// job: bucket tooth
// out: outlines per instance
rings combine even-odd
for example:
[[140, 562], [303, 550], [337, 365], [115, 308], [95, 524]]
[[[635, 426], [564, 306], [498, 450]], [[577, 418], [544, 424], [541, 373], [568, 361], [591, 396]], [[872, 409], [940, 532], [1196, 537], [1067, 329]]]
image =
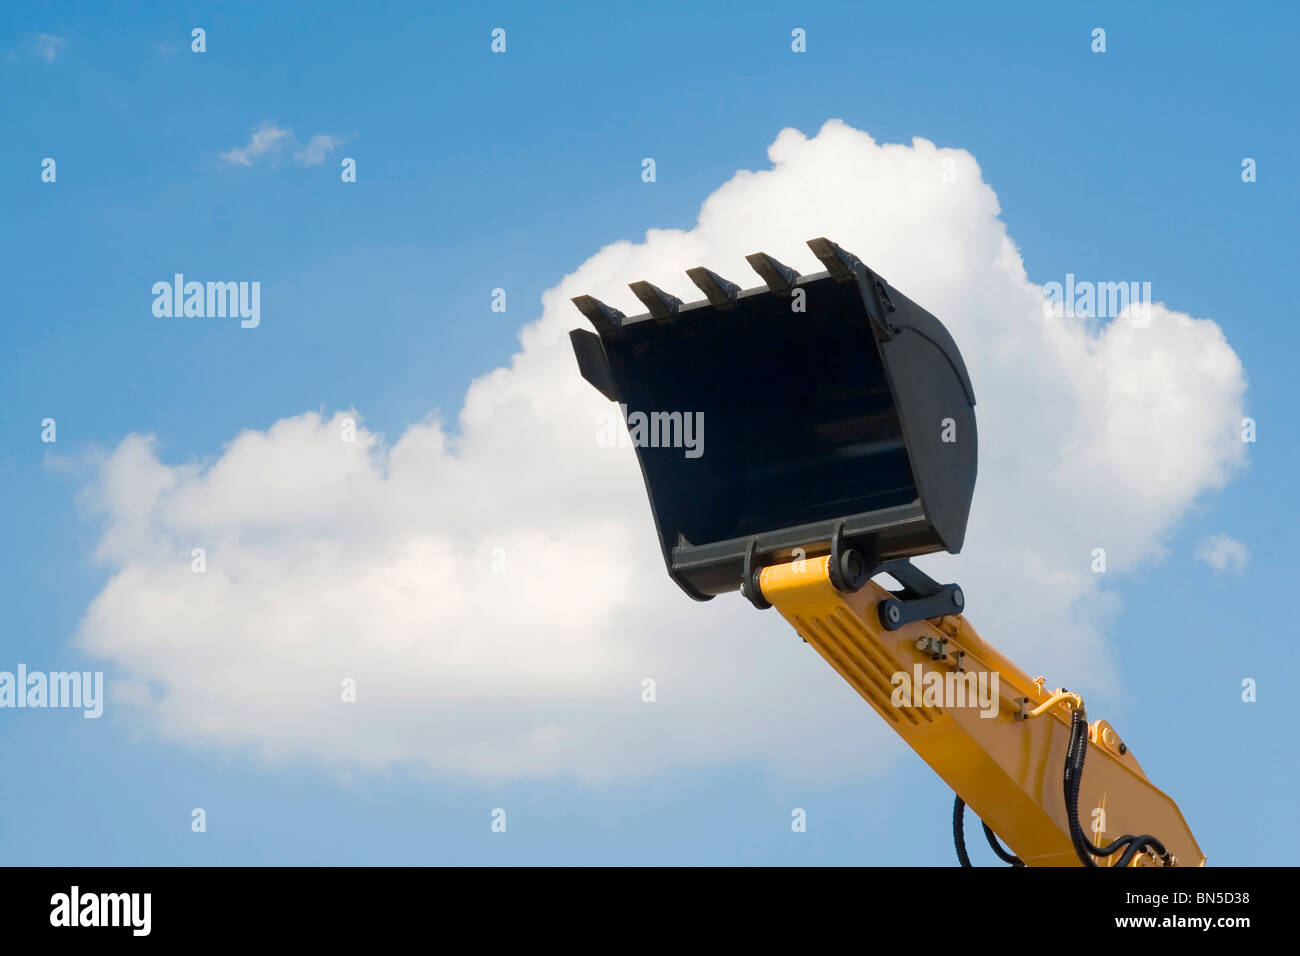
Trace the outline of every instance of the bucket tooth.
[[609, 306], [592, 296], [588, 295], [583, 295], [572, 298], [572, 302], [602, 335], [613, 331], [621, 326], [626, 317], [622, 312]]
[[740, 291], [740, 287], [706, 268], [696, 267], [687, 270], [686, 274], [691, 280], [705, 295], [711, 305], [716, 309], [725, 310], [733, 307]]
[[629, 283], [629, 287], [637, 297], [647, 308], [653, 319], [657, 321], [666, 321], [675, 318], [680, 309], [681, 300], [665, 292], [647, 281]]
[[843, 249], [834, 242], [823, 237], [806, 241], [809, 247], [826, 268], [830, 276], [841, 281], [853, 280], [865, 272], [865, 266], [855, 255]]
[[798, 272], [774, 259], [765, 253], [760, 252], [746, 256], [747, 261], [763, 280], [771, 292], [777, 294], [790, 294], [799, 276]]
[[569, 334], [582, 377], [591, 384], [609, 400], [616, 403], [619, 399], [618, 389], [601, 340], [599, 336], [585, 329], [573, 329]]

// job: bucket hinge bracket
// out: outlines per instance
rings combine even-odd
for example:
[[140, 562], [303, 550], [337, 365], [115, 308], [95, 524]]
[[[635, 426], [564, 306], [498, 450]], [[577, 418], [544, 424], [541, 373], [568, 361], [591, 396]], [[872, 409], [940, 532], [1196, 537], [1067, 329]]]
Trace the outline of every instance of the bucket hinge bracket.
[[911, 622], [961, 614], [964, 608], [964, 596], [960, 587], [956, 583], [941, 585], [904, 558], [884, 562], [876, 566], [870, 576], [886, 572], [903, 586], [901, 591], [890, 592], [892, 596], [878, 603], [878, 612], [882, 626], [887, 630], [896, 630]]
[[759, 610], [764, 610], [772, 607], [771, 603], [763, 596], [760, 579], [762, 567], [758, 559], [758, 537], [752, 537], [750, 541], [745, 554], [740, 592]]

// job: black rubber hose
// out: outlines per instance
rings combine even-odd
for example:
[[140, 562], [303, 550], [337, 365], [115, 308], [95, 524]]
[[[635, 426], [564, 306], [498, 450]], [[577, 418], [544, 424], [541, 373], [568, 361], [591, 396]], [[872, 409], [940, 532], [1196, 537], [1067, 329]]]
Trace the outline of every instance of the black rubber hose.
[[[958, 795], [954, 802], [953, 824], [954, 843], [960, 865], [964, 867], [973, 866], [966, 849], [964, 831], [964, 816], [966, 805]], [[1025, 866], [1020, 859], [1002, 846], [993, 830], [985, 823], [981, 822], [986, 838], [997, 857], [1014, 866]]]
[[953, 815], [953, 828], [954, 842], [960, 866], [965, 867], [973, 867], [967, 852], [964, 837], [964, 817], [965, 805], [963, 800], [958, 795], [955, 799]]
[[1071, 734], [1067, 752], [1063, 784], [1071, 840], [1077, 855], [1085, 867], [1098, 867], [1092, 856], [1109, 856], [1123, 848], [1124, 852], [1116, 863], [1116, 867], [1126, 867], [1136, 855], [1149, 847], [1156, 852], [1165, 866], [1170, 865], [1168, 853], [1160, 841], [1149, 835], [1123, 835], [1105, 847], [1095, 846], [1087, 837], [1078, 819], [1078, 804], [1082, 773], [1086, 757], [1088, 725], [1085, 711], [1076, 709], [1072, 715]]
[[1065, 762], [1063, 787], [1070, 838], [1077, 855], [1084, 866], [1095, 868], [1097, 864], [1088, 851], [1091, 846], [1078, 823], [1078, 787], [1076, 782], [1082, 771], [1083, 761], [1086, 752], [1080, 753], [1079, 728], [1082, 720], [1086, 732], [1086, 716], [1082, 710], [1074, 710], [1072, 716], [1069, 742]]
[[1023, 867], [1025, 865], [1020, 858], [1003, 847], [995, 833], [987, 823], [982, 823], [984, 832], [987, 840], [996, 855], [1005, 862], [1015, 866], [1019, 866]]

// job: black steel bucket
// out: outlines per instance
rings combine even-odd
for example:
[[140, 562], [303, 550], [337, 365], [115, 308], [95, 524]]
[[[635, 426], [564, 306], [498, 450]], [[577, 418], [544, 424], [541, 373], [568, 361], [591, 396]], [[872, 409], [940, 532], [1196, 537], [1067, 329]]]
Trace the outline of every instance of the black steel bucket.
[[740, 587], [747, 553], [761, 564], [826, 554], [836, 529], [869, 564], [961, 547], [976, 476], [977, 444], [973, 391], [959, 351], [942, 323], [835, 244], [821, 238], [808, 243], [828, 271], [805, 277], [760, 253], [748, 258], [766, 286], [746, 291], [702, 268], [687, 272], [707, 300], [687, 305], [645, 282], [631, 286], [649, 313], [630, 318], [586, 295], [573, 300], [599, 334], [575, 329], [570, 335], [582, 375], [608, 398], [621, 404], [644, 477], [669, 573], [687, 593], [702, 600]]

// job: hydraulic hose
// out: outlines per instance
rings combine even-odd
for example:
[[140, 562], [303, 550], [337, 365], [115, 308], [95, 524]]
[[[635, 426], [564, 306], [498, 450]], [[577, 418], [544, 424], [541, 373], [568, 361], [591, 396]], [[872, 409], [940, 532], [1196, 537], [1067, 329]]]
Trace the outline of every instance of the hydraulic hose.
[[[961, 867], [972, 867], [965, 843], [964, 832], [964, 814], [966, 805], [960, 796], [956, 796], [954, 805], [953, 820], [954, 844]], [[986, 839], [996, 855], [1004, 861], [1014, 866], [1024, 866], [1023, 861], [1002, 846], [995, 833], [987, 824], [981, 821]]]
[[1116, 863], [1116, 867], [1126, 867], [1137, 854], [1149, 848], [1155, 852], [1165, 867], [1171, 865], [1172, 861], [1164, 845], [1153, 836], [1125, 834], [1105, 847], [1098, 847], [1088, 839], [1079, 821], [1078, 814], [1079, 792], [1087, 748], [1088, 725], [1085, 710], [1079, 708], [1072, 711], [1071, 734], [1067, 751], [1063, 783], [1070, 837], [1077, 855], [1085, 867], [1097, 867], [1094, 856], [1109, 856], [1120, 851], [1124, 851]]
[[953, 815], [953, 830], [955, 847], [959, 861], [961, 867], [971, 867], [972, 865], [966, 849], [964, 835], [964, 817], [965, 803], [958, 795], [955, 799]]
[[987, 842], [998, 857], [1010, 865], [1023, 867], [1025, 865], [1021, 859], [1002, 846], [1000, 840], [988, 824], [981, 821]]

